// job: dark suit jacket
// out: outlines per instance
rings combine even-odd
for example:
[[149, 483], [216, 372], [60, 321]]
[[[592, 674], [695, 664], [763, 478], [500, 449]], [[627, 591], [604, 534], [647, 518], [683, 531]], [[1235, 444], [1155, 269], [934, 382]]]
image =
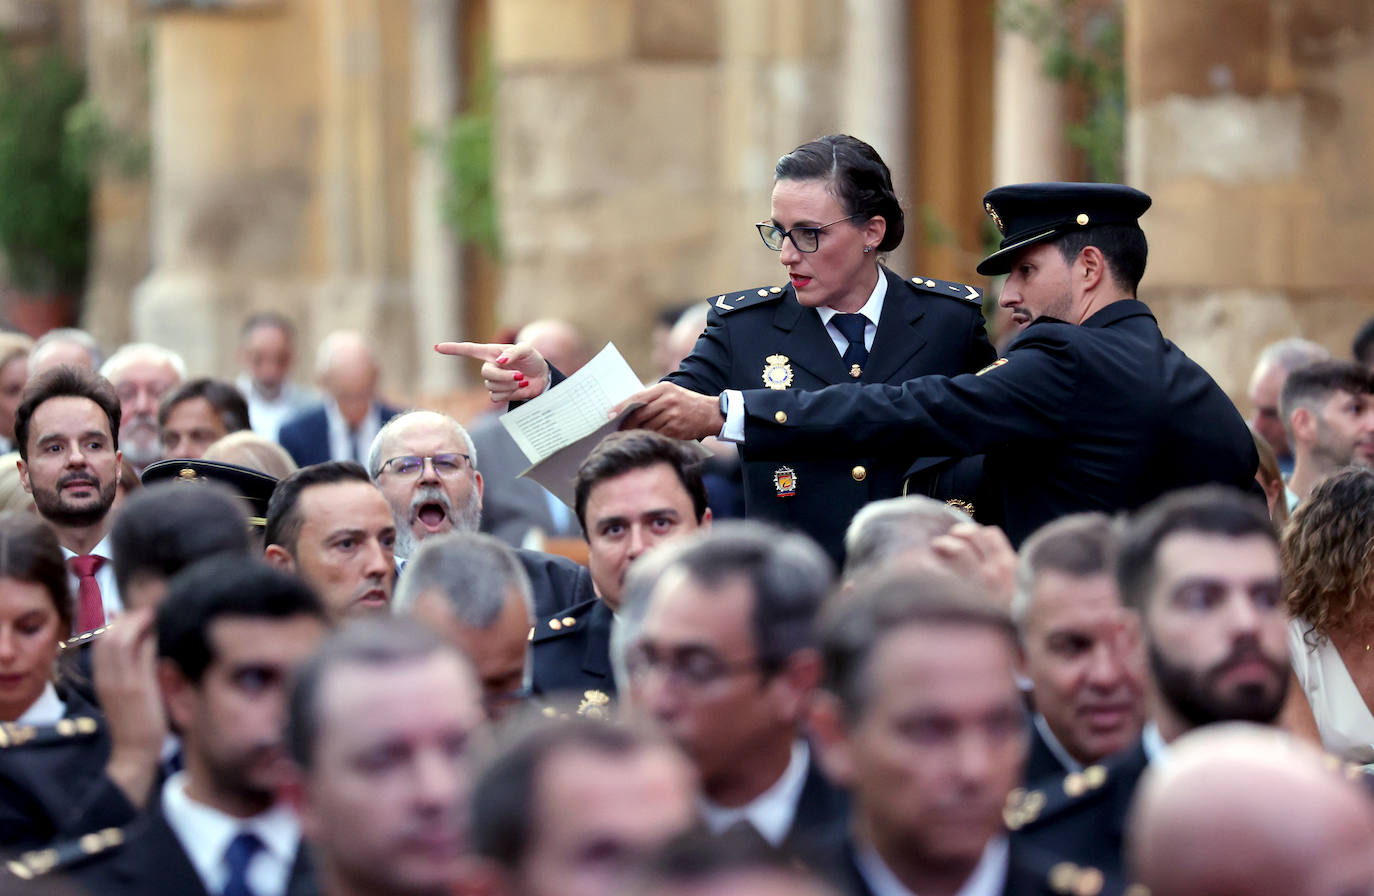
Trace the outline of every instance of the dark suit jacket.
[[895, 460], [925, 455], [962, 456], [986, 455], [985, 471], [999, 483], [1006, 531], [1017, 546], [1043, 523], [1072, 512], [1131, 510], [1173, 489], [1215, 482], [1248, 491], [1253, 488], [1258, 456], [1249, 431], [1234, 405], [1208, 374], [1162, 336], [1149, 308], [1134, 299], [1109, 304], [1079, 326], [1040, 317], [1013, 340], [998, 365], [976, 375], [919, 377], [898, 385], [838, 385], [814, 392], [755, 390], [746, 393], [746, 446], [752, 457], [782, 460], [801, 450], [817, 457], [844, 458], [871, 452]]
[[[1058, 862], [1054, 857], [1020, 845], [1013, 841], [1009, 850], [1006, 881], [1002, 891], [1003, 896], [1039, 896], [1076, 891], [1059, 889], [1050, 886], [1051, 870]], [[846, 839], [837, 861], [833, 862], [831, 876], [833, 883], [847, 896], [875, 896], [859, 871], [854, 855], [854, 843]], [[1121, 894], [1124, 889], [1121, 879], [1107, 876], [1098, 892], [1102, 894]]]
[[533, 690], [536, 695], [566, 693], [572, 696], [585, 696], [587, 691], [598, 691], [609, 697], [615, 696], [616, 690], [609, 657], [609, 647], [613, 614], [600, 598], [593, 598], [580, 604], [538, 619], [532, 640]]
[[[278, 436], [278, 441], [300, 467], [331, 460], [328, 424], [324, 403], [318, 403], [282, 423]], [[384, 424], [401, 411], [379, 403], [375, 408], [380, 424]]]
[[595, 599], [595, 594], [589, 570], [571, 559], [555, 555], [518, 548], [515, 552], [530, 579], [534, 597], [536, 623], [554, 614]]
[[[160, 799], [154, 799], [145, 813], [127, 830], [124, 844], [108, 851], [74, 872], [74, 876], [90, 893], [102, 896], [210, 896], [174, 833], [162, 813]], [[287, 888], [287, 896], [311, 896], [315, 891], [313, 869], [308, 850], [302, 844], [293, 866]]]
[[133, 819], [136, 809], [104, 773], [112, 745], [102, 715], [73, 692], [66, 692], [67, 711], [62, 725], [37, 727], [12, 737], [0, 750], [0, 852], [11, 854], [48, 845], [57, 838], [76, 837], [94, 830], [124, 825]]
[[1120, 878], [1126, 874], [1122, 852], [1129, 810], [1136, 787], [1149, 762], [1142, 743], [1139, 739], [1133, 747], [1103, 763], [1107, 774], [1102, 786], [1071, 794], [1064, 788], [1067, 776], [1042, 781], [1038, 792], [1043, 798], [1042, 806], [1031, 820], [1019, 825], [1012, 835], [1013, 843], [1056, 856], [1060, 859], [1098, 868], [1110, 876]]
[[1042, 735], [1038, 726], [1032, 722], [1028, 724], [1030, 739], [1030, 743], [1024, 778], [1027, 783], [1036, 784], [1046, 779], [1062, 777], [1068, 770], [1050, 748]]
[[[771, 394], [786, 397], [836, 384], [855, 383], [816, 310], [799, 304], [791, 285], [724, 295], [713, 299], [706, 328], [689, 357], [666, 379], [697, 393], [716, 395], [727, 389], [756, 389], [764, 384], [765, 369], [790, 370], [790, 384]], [[755, 451], [752, 433], [740, 447], [743, 468], [746, 516], [802, 530], [817, 540], [838, 563], [842, 558], [843, 533], [854, 515], [866, 502], [901, 495], [904, 471], [922, 452], [908, 445], [892, 453], [850, 443], [841, 451], [818, 452], [805, 439], [793, 444], [768, 442], [765, 451]], [[977, 371], [996, 358], [986, 336], [978, 293], [961, 285], [938, 281], [906, 280], [880, 267], [889, 284], [873, 345], [858, 382], [896, 384], [931, 373], [949, 376]], [[775, 482], [775, 473], [790, 469], [796, 486], [790, 497]]]
[[814, 863], [818, 852], [843, 839], [847, 830], [849, 819], [849, 798], [847, 792], [833, 784], [823, 773], [817, 760], [813, 745], [806, 778], [797, 805], [792, 825], [781, 846], [808, 864]]

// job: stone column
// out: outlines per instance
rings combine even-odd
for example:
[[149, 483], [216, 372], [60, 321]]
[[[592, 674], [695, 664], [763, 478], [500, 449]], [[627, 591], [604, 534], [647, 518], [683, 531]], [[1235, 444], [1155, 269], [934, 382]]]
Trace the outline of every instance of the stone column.
[[[416, 155], [411, 188], [411, 253], [413, 295], [418, 330], [415, 348], [419, 361], [419, 388], [426, 393], [441, 392], [458, 384], [470, 372], [468, 367], [429, 349], [436, 340], [461, 338], [460, 328], [466, 304], [458, 239], [442, 218], [442, 198], [447, 178], [437, 145]], [[441, 138], [458, 106], [460, 60], [456, 39], [460, 0], [412, 0], [411, 42], [412, 116], [416, 132]]]
[[[998, 184], [1062, 180], [1066, 175], [1065, 142], [1064, 87], [1044, 74], [1043, 51], [1023, 34], [1003, 27], [997, 32], [994, 112], [993, 183]], [[1048, 0], [1027, 0], [1045, 6]]]
[[[901, 0], [845, 0], [847, 17], [842, 58], [841, 96], [839, 100], [840, 129], [870, 143], [888, 164], [892, 172], [895, 191], [899, 197], [909, 197], [913, 179], [904, 162], [909, 157], [907, 67], [909, 50], [905, 38], [907, 32], [906, 3]], [[886, 261], [897, 272], [909, 271], [915, 235], [913, 231]], [[903, 206], [908, 215], [915, 215], [915, 206], [909, 201]]]
[[1348, 357], [1354, 330], [1374, 309], [1374, 291], [1368, 271], [1368, 247], [1374, 239], [1374, 131], [1374, 97], [1366, 87], [1374, 77], [1374, 23], [1363, 4], [1236, 0], [1127, 3], [1127, 55], [1129, 95], [1128, 168], [1130, 180], [1152, 194], [1155, 204], [1142, 223], [1152, 243], [1142, 296], [1156, 310], [1165, 332], [1206, 367], [1233, 396], [1240, 396], [1258, 350], [1277, 338], [1299, 335], [1322, 342], [1339, 357]]

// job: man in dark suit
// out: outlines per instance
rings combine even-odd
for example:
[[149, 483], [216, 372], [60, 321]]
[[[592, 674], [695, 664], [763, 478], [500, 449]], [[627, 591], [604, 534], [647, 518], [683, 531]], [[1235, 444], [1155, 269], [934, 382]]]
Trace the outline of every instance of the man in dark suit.
[[275, 795], [287, 766], [283, 735], [287, 679], [323, 638], [327, 623], [321, 601], [297, 579], [241, 557], [222, 554], [178, 574], [157, 613], [159, 680], [171, 723], [181, 735], [185, 768], [167, 779], [145, 813], [125, 831], [121, 843], [78, 872], [81, 883], [100, 894], [212, 894], [252, 892], [260, 896], [299, 894], [308, 883], [297, 818]]
[[[1258, 459], [1251, 436], [1235, 407], [1207, 373], [1162, 336], [1151, 312], [1134, 297], [1145, 266], [1146, 242], [1137, 220], [1150, 205], [1150, 197], [1128, 187], [1102, 184], [1024, 184], [995, 189], [985, 196], [987, 208], [1006, 233], [1001, 249], [979, 264], [980, 274], [1008, 274], [999, 302], [1023, 328], [1001, 359], [976, 375], [918, 377], [899, 385], [837, 385], [814, 392], [756, 389], [742, 393], [743, 447], [753, 458], [845, 458], [871, 452], [892, 460], [925, 456], [986, 456], [983, 475], [996, 481], [1003, 527], [1016, 546], [1043, 523], [1073, 511], [1133, 509], [1170, 490], [1210, 482], [1251, 489]], [[696, 437], [721, 424], [717, 421], [664, 421], [660, 429], [678, 437]]]
[[1052, 855], [1009, 842], [1002, 825], [1003, 804], [1022, 774], [1027, 744], [1022, 701], [1012, 672], [1018, 653], [1015, 628], [987, 591], [940, 572], [918, 577], [893, 569], [861, 582], [824, 612], [819, 634], [828, 678], [811, 717], [824, 764], [850, 789], [854, 818], [834, 854], [834, 880], [853, 896], [898, 893], [1034, 894], [1120, 891], [1116, 884], [1091, 867], [1059, 867]]
[[533, 633], [534, 693], [578, 692], [589, 705], [601, 705], [617, 692], [609, 654], [613, 616], [620, 607], [628, 569], [658, 544], [686, 535], [710, 524], [711, 516], [700, 471], [702, 458], [692, 446], [646, 431], [627, 431], [609, 434], [582, 463], [575, 478], [575, 508], [588, 542], [590, 572], [598, 596], [538, 620]]
[[1191, 730], [1224, 720], [1274, 724], [1283, 708], [1291, 673], [1288, 660], [1287, 619], [1283, 599], [1278, 545], [1263, 501], [1219, 486], [1187, 490], [1160, 499], [1140, 511], [1121, 534], [1116, 576], [1124, 604], [1140, 617], [1149, 663], [1147, 703], [1153, 711], [1139, 741], [1110, 760], [1032, 790], [1018, 791], [1008, 803], [1005, 820], [1014, 831], [1013, 842], [1052, 851], [1066, 860], [1094, 865], [1109, 874], [1119, 874], [1129, 807], [1140, 777], [1149, 765], [1168, 756], [1170, 743]]
[[802, 730], [805, 713], [821, 674], [820, 658], [812, 639], [812, 622], [834, 579], [828, 558], [809, 538], [760, 523], [728, 521], [661, 548], [630, 573], [614, 655], [625, 676], [621, 689], [638, 710], [654, 718], [692, 759], [701, 782], [700, 808], [706, 825], [716, 834], [745, 825], [775, 847], [790, 846], [803, 856], [814, 855], [814, 847], [842, 836], [848, 819], [847, 799], [821, 772]]
[[[421, 410], [399, 414], [380, 430], [368, 451], [368, 473], [386, 498], [395, 519], [396, 535], [394, 550], [397, 566], [401, 571], [426, 538], [450, 532], [477, 532], [483, 509], [485, 479], [476, 467], [478, 456], [470, 436], [454, 418], [437, 412]], [[535, 617], [545, 617], [596, 598], [588, 569], [566, 558], [540, 552], [521, 549], [515, 552], [532, 584]]]
[[371, 345], [362, 334], [351, 331], [335, 331], [322, 340], [317, 356], [316, 374], [325, 396], [324, 401], [288, 419], [281, 424], [277, 439], [300, 467], [331, 460], [364, 461], [369, 446], [378, 431], [398, 410], [384, 404], [376, 394], [381, 369]]
[[1145, 659], [1137, 620], [1123, 608], [1115, 578], [1116, 532], [1106, 514], [1086, 513], [1067, 516], [1041, 527], [1022, 547], [1012, 611], [1020, 632], [1025, 658], [1025, 674], [1031, 683], [1034, 706], [1030, 750], [1025, 779], [1030, 782], [1080, 771], [1136, 744], [1144, 722]]

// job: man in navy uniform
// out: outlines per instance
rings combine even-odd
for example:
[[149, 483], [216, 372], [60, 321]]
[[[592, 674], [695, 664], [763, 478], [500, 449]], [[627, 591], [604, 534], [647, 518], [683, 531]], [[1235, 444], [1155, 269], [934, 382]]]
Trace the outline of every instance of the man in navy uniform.
[[[1145, 267], [1147, 244], [1137, 221], [1152, 202], [1145, 193], [1121, 185], [1046, 183], [1004, 186], [987, 193], [984, 206], [1005, 235], [1000, 249], [978, 265], [982, 275], [1008, 274], [999, 302], [1023, 329], [998, 361], [976, 374], [919, 377], [899, 385], [844, 384], [812, 392], [762, 389], [726, 394], [725, 436], [738, 432], [752, 458], [783, 457], [802, 451], [813, 457], [843, 457], [866, 453], [909, 457], [986, 455], [983, 474], [995, 487], [982, 493], [1000, 496], [999, 520], [1016, 546], [1043, 523], [1074, 511], [1134, 509], [1167, 491], [1209, 482], [1251, 489], [1258, 461], [1251, 436], [1236, 408], [1206, 372], [1163, 337], [1150, 310], [1134, 296]], [[683, 419], [652, 426], [678, 438], [699, 437], [722, 423]]]
[[589, 545], [589, 565], [597, 597], [538, 620], [532, 635], [533, 688], [538, 695], [564, 691], [580, 692], [591, 705], [604, 702], [616, 693], [609, 652], [613, 614], [619, 610], [627, 573], [632, 563], [659, 543], [688, 534], [710, 523], [711, 515], [700, 471], [701, 459], [694, 447], [644, 430], [613, 433], [594, 448], [575, 476], [575, 509]]

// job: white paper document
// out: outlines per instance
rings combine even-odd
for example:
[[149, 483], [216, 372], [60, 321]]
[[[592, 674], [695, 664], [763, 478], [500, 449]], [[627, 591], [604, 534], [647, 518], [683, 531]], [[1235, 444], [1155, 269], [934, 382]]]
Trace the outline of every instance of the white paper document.
[[532, 465], [520, 475], [539, 483], [570, 507], [574, 505], [573, 476], [593, 448], [607, 435], [618, 430], [626, 416], [640, 405], [630, 406], [614, 419], [607, 419], [608, 412], [626, 398], [643, 389], [642, 383], [612, 343], [608, 343], [592, 360], [557, 386], [503, 415], [500, 421]]

